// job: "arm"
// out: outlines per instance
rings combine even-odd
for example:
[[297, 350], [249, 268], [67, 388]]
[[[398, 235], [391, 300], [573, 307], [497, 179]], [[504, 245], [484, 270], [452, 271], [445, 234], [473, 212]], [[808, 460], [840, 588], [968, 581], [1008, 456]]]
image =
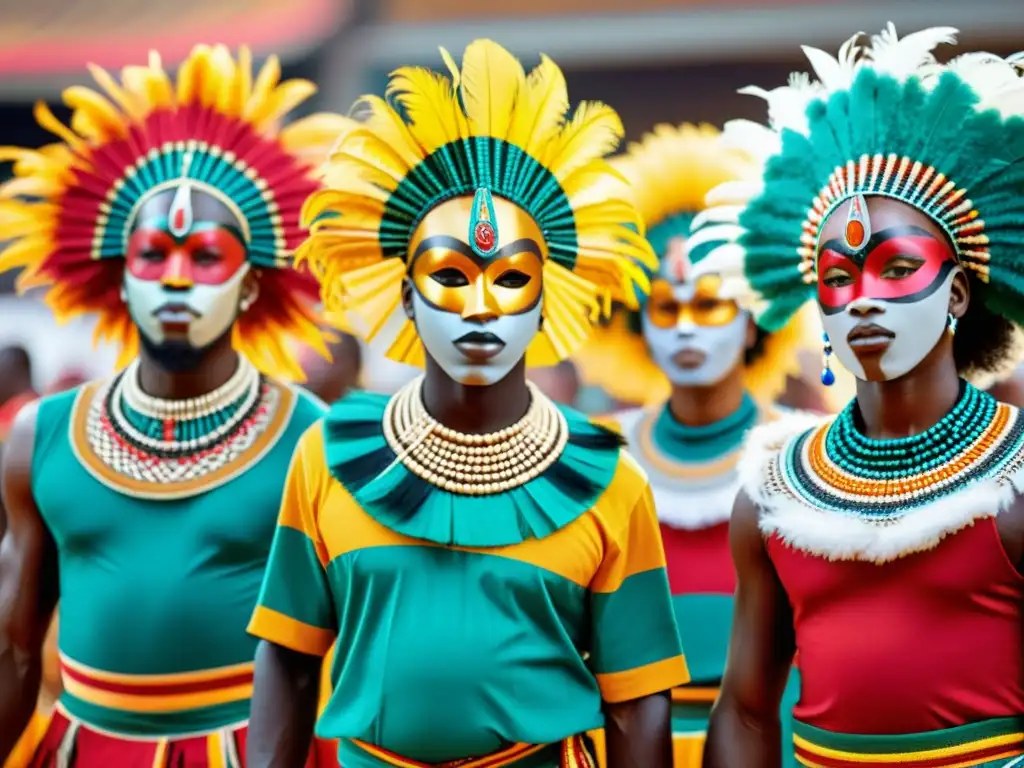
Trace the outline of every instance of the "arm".
[[6, 443], [1, 485], [7, 516], [7, 530], [0, 547], [0, 765], [6, 759], [33, 713], [39, 691], [41, 677], [43, 640], [57, 599], [58, 588], [56, 546], [36, 507], [31, 488], [31, 471], [36, 411], [35, 405], [24, 408], [19, 414]]
[[330, 558], [319, 531], [318, 518], [321, 495], [328, 478], [319, 421], [301, 438], [286, 479], [279, 518], [260, 595], [248, 631], [261, 639], [256, 659], [254, 690], [247, 745], [249, 768], [302, 768], [310, 749], [317, 710], [322, 659], [335, 640], [336, 624], [332, 595], [325, 570]]
[[317, 699], [322, 658], [297, 652], [267, 641], [262, 641], [257, 650], [253, 699], [248, 734], [248, 763], [251, 768], [299, 768], [306, 764], [317, 714]]
[[736, 500], [730, 525], [730, 543], [738, 578], [733, 624], [725, 673], [720, 693], [711, 715], [703, 764], [705, 768], [734, 768], [738, 766], [757, 766], [761, 768], [780, 768], [781, 755], [779, 707], [795, 651], [791, 609], [787, 597], [768, 556], [758, 524], [758, 511], [742, 492]]
[[634, 700], [615, 704], [605, 704], [605, 732], [608, 768], [672, 768], [671, 700], [667, 691]]
[[669, 588], [664, 553], [650, 489], [640, 472], [632, 480], [643, 485], [633, 509], [623, 515], [617, 530], [608, 530], [605, 556], [590, 585], [593, 647], [590, 662], [597, 679], [604, 704], [608, 768], [672, 768], [672, 755], [670, 689], [688, 681], [689, 676], [684, 659]]

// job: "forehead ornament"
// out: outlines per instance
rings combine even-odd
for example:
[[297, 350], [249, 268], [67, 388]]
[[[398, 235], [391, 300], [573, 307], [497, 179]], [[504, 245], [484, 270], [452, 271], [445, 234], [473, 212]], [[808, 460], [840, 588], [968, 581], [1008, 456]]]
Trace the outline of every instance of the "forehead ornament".
[[192, 203], [192, 185], [187, 177], [192, 159], [192, 152], [187, 152], [183, 157], [182, 163], [181, 182], [177, 189], [173, 198], [169, 213], [169, 231], [174, 236], [180, 238], [188, 234], [193, 224], [194, 219]]
[[871, 236], [871, 224], [866, 201], [863, 195], [859, 194], [852, 197], [844, 232], [846, 244], [855, 251], [860, 251], [866, 244]]
[[469, 225], [469, 235], [468, 239], [475, 253], [483, 257], [488, 257], [494, 253], [498, 243], [497, 221], [491, 192], [486, 188], [478, 188], [474, 197], [471, 219]]

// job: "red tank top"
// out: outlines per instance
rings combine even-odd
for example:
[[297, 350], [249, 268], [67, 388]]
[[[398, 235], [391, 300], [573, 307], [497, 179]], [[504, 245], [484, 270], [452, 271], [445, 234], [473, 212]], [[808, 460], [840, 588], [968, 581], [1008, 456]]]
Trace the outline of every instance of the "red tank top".
[[736, 576], [730, 553], [728, 537], [728, 520], [719, 524], [696, 530], [675, 528], [665, 523], [660, 526], [672, 595], [695, 594], [733, 594], [735, 590]]
[[792, 604], [803, 688], [794, 715], [802, 722], [834, 732], [853, 734], [892, 734], [925, 732], [1024, 713], [1024, 640], [1022, 636], [1022, 608], [1024, 581], [1006, 556], [994, 519], [984, 519], [943, 540], [937, 547], [881, 565], [860, 561], [832, 561], [790, 548], [774, 535], [768, 539], [768, 551]]

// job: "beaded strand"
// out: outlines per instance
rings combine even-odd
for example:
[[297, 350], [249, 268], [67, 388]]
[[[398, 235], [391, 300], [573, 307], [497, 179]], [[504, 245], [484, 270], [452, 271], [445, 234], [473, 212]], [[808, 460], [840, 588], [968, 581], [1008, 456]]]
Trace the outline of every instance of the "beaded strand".
[[487, 434], [464, 434], [446, 427], [430, 416], [422, 402], [422, 376], [404, 387], [388, 403], [383, 418], [384, 437], [396, 455], [395, 463], [402, 463], [410, 472], [431, 484], [450, 492], [462, 495], [487, 495], [501, 493], [522, 485], [542, 474], [560, 457], [568, 441], [568, 425], [562, 412], [532, 384], [528, 383], [531, 399], [526, 415], [516, 423], [496, 432]]

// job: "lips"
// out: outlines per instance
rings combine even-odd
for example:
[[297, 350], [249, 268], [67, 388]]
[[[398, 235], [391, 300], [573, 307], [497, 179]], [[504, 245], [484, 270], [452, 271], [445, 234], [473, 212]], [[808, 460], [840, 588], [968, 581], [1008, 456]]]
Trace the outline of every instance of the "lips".
[[487, 361], [499, 354], [505, 346], [505, 342], [492, 333], [486, 332], [475, 331], [465, 334], [453, 342], [455, 347], [469, 360], [476, 363], [482, 363]]
[[199, 317], [199, 313], [189, 306], [182, 304], [164, 304], [152, 313], [161, 323], [169, 325], [189, 324], [194, 320]]
[[896, 336], [893, 332], [876, 324], [862, 324], [853, 328], [847, 336], [847, 341], [851, 349], [859, 353], [864, 353], [884, 351]]
[[702, 366], [706, 359], [706, 354], [702, 351], [693, 347], [688, 347], [681, 350], [674, 355], [672, 359], [673, 363], [680, 368], [686, 370], [692, 370]]

